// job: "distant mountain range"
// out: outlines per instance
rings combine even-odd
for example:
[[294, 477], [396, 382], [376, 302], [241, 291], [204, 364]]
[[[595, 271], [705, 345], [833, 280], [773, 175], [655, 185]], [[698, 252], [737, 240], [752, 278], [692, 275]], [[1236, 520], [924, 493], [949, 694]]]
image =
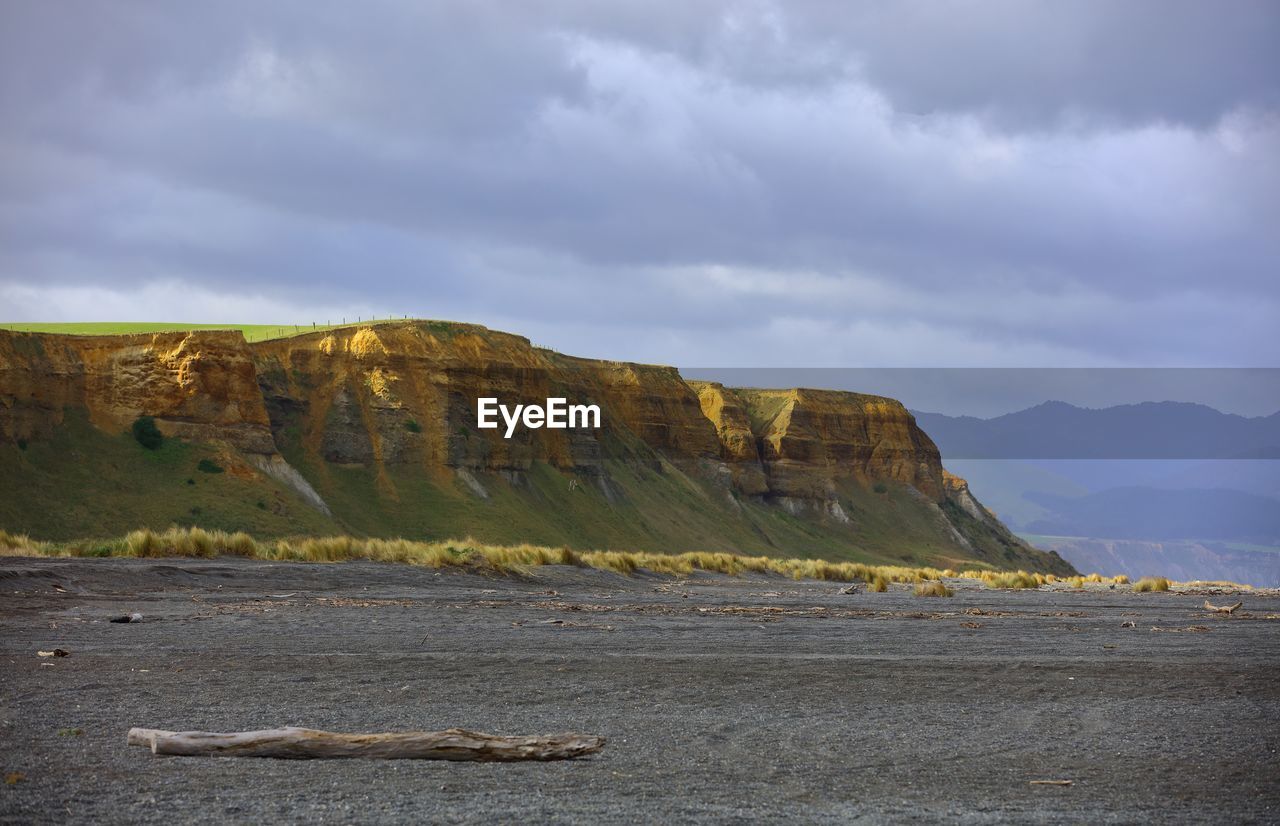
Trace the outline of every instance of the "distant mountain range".
[[913, 411], [920, 426], [930, 435], [949, 459], [1280, 459], [1280, 412], [1264, 417], [1246, 417], [1222, 412], [1201, 404], [1174, 402], [1151, 402], [1098, 409], [1083, 408], [1059, 401], [1050, 401], [1027, 409], [989, 419]]
[[1280, 414], [1251, 418], [1223, 413], [1205, 405], [1167, 402], [1089, 409], [1060, 402], [1048, 402], [1028, 409], [989, 419], [915, 412], [916, 420], [936, 442], [948, 467], [968, 479], [972, 490], [1014, 529], [1041, 536], [1040, 547], [1056, 549], [1083, 570], [1102, 565], [1111, 573], [1131, 573], [1130, 563], [1151, 573], [1164, 564], [1190, 578], [1226, 578], [1275, 585], [1278, 553], [1231, 550], [1223, 542], [1280, 548]]

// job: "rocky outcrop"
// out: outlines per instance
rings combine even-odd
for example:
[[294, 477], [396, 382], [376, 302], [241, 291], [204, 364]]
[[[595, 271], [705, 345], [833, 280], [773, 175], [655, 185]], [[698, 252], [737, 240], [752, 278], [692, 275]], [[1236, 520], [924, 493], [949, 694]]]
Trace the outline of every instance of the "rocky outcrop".
[[913, 417], [899, 401], [881, 397], [838, 391], [795, 389], [787, 390], [735, 390], [755, 425], [760, 456], [772, 495], [806, 498], [828, 498], [843, 479], [869, 486], [878, 481], [894, 482], [910, 486], [936, 502], [947, 497], [942, 481], [941, 457], [935, 445], [916, 425]]
[[[649, 461], [658, 453], [677, 463], [714, 458], [720, 450], [716, 435], [702, 414], [697, 395], [673, 368], [576, 359], [532, 346], [526, 338], [468, 325], [405, 324], [342, 330], [254, 344], [265, 403], [277, 432], [289, 426], [298, 427], [303, 446], [338, 464], [389, 464], [412, 463], [490, 471], [527, 471], [535, 460], [587, 475], [600, 473], [606, 442], [615, 457]], [[603, 415], [599, 430], [520, 430], [508, 440], [501, 431], [476, 428], [476, 407], [479, 397], [497, 397], [505, 404], [542, 404], [552, 396], [601, 406]]]
[[279, 455], [246, 454], [250, 464], [266, 475], [280, 482], [295, 493], [308, 505], [327, 516], [332, 516], [332, 512], [327, 504], [306, 479]]
[[943, 469], [942, 478], [947, 497], [975, 519], [992, 519], [996, 518], [971, 494], [966, 480]]
[[735, 489], [748, 496], [758, 496], [770, 493], [769, 481], [762, 463], [756, 434], [753, 428], [746, 408], [737, 393], [717, 383], [705, 382], [690, 382], [691, 386], [697, 391], [703, 415], [715, 429], [720, 448], [719, 454], [726, 467], [730, 481]]
[[910, 486], [936, 502], [949, 497], [939, 451], [901, 403], [888, 398], [848, 392], [804, 389], [768, 390], [727, 388], [718, 383], [690, 382], [698, 392], [704, 415], [716, 429], [722, 459], [729, 465], [735, 484], [741, 492], [794, 501], [812, 500], [824, 503], [833, 499], [841, 481], [851, 480], [868, 487], [878, 481], [890, 481]]
[[152, 415], [163, 433], [193, 440], [227, 442], [248, 453], [275, 453], [252, 354], [240, 333], [214, 331], [120, 336], [64, 336], [5, 332], [0, 335], [0, 431], [6, 440], [46, 438], [61, 421], [66, 408], [84, 408], [95, 426], [113, 433], [128, 428], [139, 415]]

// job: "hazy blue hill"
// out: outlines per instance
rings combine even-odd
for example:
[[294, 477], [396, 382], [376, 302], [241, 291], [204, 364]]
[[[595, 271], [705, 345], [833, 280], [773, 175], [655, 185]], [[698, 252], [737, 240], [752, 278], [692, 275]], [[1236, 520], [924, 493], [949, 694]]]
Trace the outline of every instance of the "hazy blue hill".
[[1056, 549], [1081, 569], [1136, 575], [1158, 572], [1181, 579], [1229, 579], [1263, 585], [1277, 585], [1280, 554], [1266, 549], [1280, 544], [1280, 414], [1251, 418], [1226, 414], [1204, 405], [1164, 402], [1089, 409], [1055, 401], [990, 419], [916, 412], [917, 421], [936, 442], [948, 467], [966, 477], [973, 491], [1009, 524], [1034, 537], [1036, 546]]
[[1098, 409], [1083, 408], [1057, 401], [1050, 401], [1027, 409], [989, 419], [915, 411], [917, 421], [939, 446], [945, 459], [1226, 459], [1280, 457], [1280, 413], [1252, 418], [1223, 413], [1205, 405], [1176, 402], [1151, 402]]
[[1149, 486], [1172, 489], [1195, 488], [1225, 488], [1239, 490], [1280, 500], [1280, 460], [1253, 459], [1249, 460], [1209, 460], [1190, 462], [1152, 480]]

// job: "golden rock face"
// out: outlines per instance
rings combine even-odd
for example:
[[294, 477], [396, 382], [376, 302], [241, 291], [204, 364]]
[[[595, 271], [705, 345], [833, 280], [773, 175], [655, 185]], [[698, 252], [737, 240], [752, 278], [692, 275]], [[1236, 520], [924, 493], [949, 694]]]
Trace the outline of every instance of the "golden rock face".
[[[771, 495], [804, 498], [829, 498], [837, 483], [850, 478], [866, 485], [883, 480], [908, 484], [936, 502], [945, 498], [940, 453], [901, 403], [884, 397], [838, 391], [802, 389], [770, 390], [720, 388], [717, 392], [735, 400], [730, 407], [745, 410]], [[741, 441], [741, 434], [730, 429], [735, 441]]]
[[[339, 330], [252, 345], [267, 408], [299, 430], [303, 446], [336, 463], [407, 462], [485, 470], [527, 470], [538, 459], [564, 469], [599, 471], [605, 442], [638, 443], [678, 461], [714, 458], [720, 449], [715, 432], [703, 415], [696, 395], [672, 368], [576, 359], [533, 346], [527, 339], [474, 326], [411, 323]], [[509, 440], [501, 432], [476, 428], [476, 407], [479, 397], [496, 397], [504, 404], [544, 404], [548, 397], [564, 397], [572, 403], [598, 404], [603, 412], [600, 430], [520, 430]]]
[[60, 423], [66, 408], [84, 408], [95, 426], [113, 433], [125, 429], [140, 415], [153, 415], [164, 433], [190, 439], [226, 441], [249, 453], [273, 453], [275, 449], [252, 355], [240, 333], [215, 331], [106, 336], [63, 336], [14, 333], [0, 333], [0, 432], [9, 440], [44, 438]]
[[[939, 451], [901, 403], [887, 398], [839, 391], [732, 389], [715, 383], [686, 381], [673, 368], [572, 358], [532, 346], [526, 338], [465, 325], [405, 324], [355, 328], [252, 345], [267, 391], [269, 409], [305, 409], [300, 422], [305, 445], [331, 461], [348, 463], [413, 461], [482, 470], [525, 470], [535, 459], [580, 472], [598, 470], [605, 453], [626, 455], [637, 443], [681, 466], [722, 462], [734, 489], [743, 495], [828, 499], [839, 481], [852, 479], [867, 485], [883, 479], [910, 485], [935, 502], [948, 496]], [[602, 406], [603, 419], [600, 431], [521, 430], [511, 439], [475, 428], [475, 402], [481, 396], [495, 396], [507, 404], [540, 403], [552, 395]]]
[[[149, 335], [85, 337], [0, 332], [0, 434], [8, 440], [48, 437], [68, 406], [83, 408], [97, 427], [118, 433], [140, 415], [152, 415], [165, 433], [200, 440], [223, 440], [248, 453], [273, 454], [283, 433], [330, 463], [383, 466], [400, 463], [501, 472], [526, 470], [537, 460], [574, 472], [601, 473], [604, 457], [653, 463], [657, 456], [680, 467], [714, 469], [741, 495], [826, 500], [845, 479], [867, 484], [882, 480], [908, 484], [933, 501], [968, 493], [962, 482], [943, 471], [937, 448], [899, 401], [839, 391], [735, 389], [712, 383], [685, 381], [674, 368], [574, 358], [536, 347], [525, 338], [466, 324], [408, 322], [346, 328], [247, 345], [239, 332], [178, 332]], [[499, 431], [476, 429], [476, 399], [496, 396], [506, 404], [541, 404], [551, 396], [602, 407], [602, 426], [596, 430], [520, 430], [509, 440]]]

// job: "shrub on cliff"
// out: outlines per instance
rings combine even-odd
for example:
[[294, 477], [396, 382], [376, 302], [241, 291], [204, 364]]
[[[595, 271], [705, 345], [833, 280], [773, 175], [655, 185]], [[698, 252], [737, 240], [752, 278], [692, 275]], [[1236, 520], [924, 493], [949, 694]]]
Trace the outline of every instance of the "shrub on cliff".
[[132, 433], [139, 444], [150, 450], [156, 450], [162, 443], [164, 438], [156, 425], [153, 416], [139, 416], [132, 425]]

